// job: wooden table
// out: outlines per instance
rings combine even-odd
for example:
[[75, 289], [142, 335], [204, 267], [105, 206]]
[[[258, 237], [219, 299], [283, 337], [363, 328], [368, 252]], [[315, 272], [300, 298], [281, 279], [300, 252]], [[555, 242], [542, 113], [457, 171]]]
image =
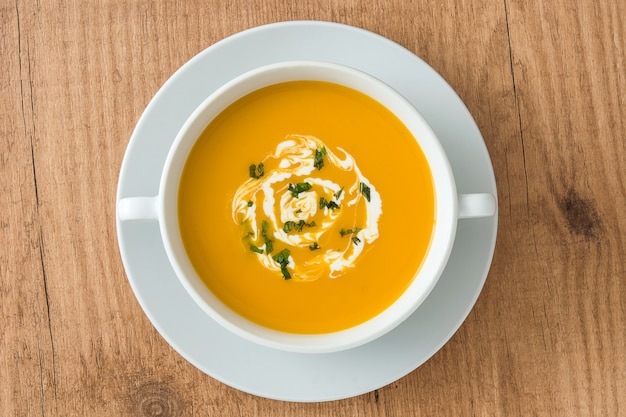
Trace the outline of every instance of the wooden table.
[[[626, 179], [626, 2], [619, 0], [586, 1], [370, 0], [281, 2], [276, 0], [152, 1], [6, 1], [0, 7], [0, 153], [0, 415], [101, 415], [164, 416], [217, 415], [490, 416], [609, 416], [626, 415]], [[227, 35], [261, 24], [294, 19], [331, 20], [369, 29], [401, 44], [425, 60], [445, 78], [465, 102], [483, 134], [494, 165], [499, 195], [499, 235], [492, 268], [477, 304], [459, 331], [432, 359], [407, 376], [379, 390], [358, 397], [326, 403], [301, 404], [268, 400], [237, 391], [203, 374], [178, 355], [157, 333], [136, 301], [121, 264], [115, 229], [115, 196], [120, 166], [131, 132], [150, 99], [171, 74], [194, 55]]]

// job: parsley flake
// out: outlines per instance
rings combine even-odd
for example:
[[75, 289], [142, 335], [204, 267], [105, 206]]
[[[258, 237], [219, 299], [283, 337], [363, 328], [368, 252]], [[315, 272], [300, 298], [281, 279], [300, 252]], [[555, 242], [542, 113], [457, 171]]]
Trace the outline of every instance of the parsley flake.
[[297, 232], [301, 232], [306, 223], [305, 222], [304, 220], [300, 220], [294, 227]]
[[259, 254], [263, 254], [263, 250], [252, 244], [249, 245], [251, 251], [252, 251]]
[[314, 160], [314, 167], [315, 167], [319, 170], [323, 169], [324, 163], [324, 155], [325, 157], [327, 155], [327, 151], [325, 147], [320, 148], [322, 149], [316, 149]]
[[281, 268], [281, 272], [285, 280], [291, 279], [291, 276], [287, 268], [289, 261], [290, 252], [289, 249], [283, 249], [283, 250], [271, 258], [279, 264]]
[[288, 234], [291, 230], [295, 230], [297, 232], [302, 232], [302, 231], [305, 226], [308, 227], [313, 227], [317, 226], [315, 222], [315, 221], [308, 223], [303, 220], [299, 220], [298, 222], [292, 221], [286, 221], [283, 226], [283, 231]]
[[264, 240], [266, 253], [270, 254], [273, 250], [273, 240], [268, 237], [267, 233], [269, 229], [269, 223], [265, 220], [262, 221], [261, 230], [261, 236], [262, 236]]
[[370, 189], [367, 185], [367, 184], [361, 182], [360, 185], [360, 191], [366, 199], [369, 203], [370, 201]]
[[285, 233], [289, 233], [293, 228], [295, 224], [295, 222], [293, 221], [286, 221], [283, 226], [283, 230]]
[[306, 182], [302, 182], [304, 183], [299, 183], [295, 185], [291, 184], [291, 183], [288, 185], [288, 189], [291, 193], [293, 198], [299, 198], [299, 194], [303, 192], [305, 192], [311, 189], [312, 185]]
[[273, 241], [269, 239], [265, 238], [265, 249], [268, 254], [272, 252], [273, 250]]
[[330, 201], [327, 205], [328, 208], [334, 211], [335, 209], [339, 209], [340, 208], [338, 204], [336, 202], [332, 201]]
[[355, 227], [351, 229], [340, 229], [340, 231], [339, 232], [342, 237], [346, 235], [354, 234], [358, 233], [358, 232], [363, 229], [356, 227]]
[[329, 201], [325, 198], [324, 197], [320, 197], [319, 204], [319, 209], [328, 208], [334, 211], [335, 209], [339, 209], [341, 207], [334, 201]]
[[289, 261], [290, 252], [289, 249], [285, 248], [280, 252], [272, 257], [272, 259], [281, 265], [287, 265]]
[[286, 280], [288, 280], [292, 278], [286, 266], [281, 266], [281, 273], [283, 274], [283, 278]]
[[264, 165], [262, 162], [257, 165], [253, 164], [252, 163], [249, 167], [249, 174], [251, 178], [253, 178], [258, 179], [264, 175]]

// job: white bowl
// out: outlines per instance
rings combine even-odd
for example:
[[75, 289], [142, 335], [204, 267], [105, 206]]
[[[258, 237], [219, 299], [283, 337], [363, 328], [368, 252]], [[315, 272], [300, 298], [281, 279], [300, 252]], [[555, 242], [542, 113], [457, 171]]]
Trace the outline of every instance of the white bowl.
[[[170, 261], [180, 281], [195, 302], [214, 320], [230, 331], [253, 342], [269, 347], [289, 351], [307, 353], [324, 353], [349, 349], [373, 340], [392, 330], [416, 310], [436, 284], [447, 262], [454, 240], [458, 218], [487, 216], [495, 214], [495, 198], [487, 194], [471, 194], [462, 196], [463, 212], [459, 217], [459, 199], [450, 165], [440, 142], [421, 114], [398, 92], [383, 82], [361, 71], [343, 65], [313, 61], [295, 61], [273, 64], [255, 69], [240, 76], [227, 83], [212, 94], [193, 112], [179, 132], [169, 152], [162, 174], [159, 195], [155, 197], [131, 197], [120, 200], [118, 204], [118, 215], [121, 220], [154, 219], [159, 221], [164, 245]], [[366, 94], [386, 107], [400, 119], [417, 140], [425, 155], [433, 175], [436, 206], [435, 213], [436, 221], [430, 246], [423, 263], [412, 283], [394, 303], [372, 319], [349, 329], [325, 334], [297, 334], [282, 332], [264, 327], [242, 317], [221, 302], [205, 285], [196, 272], [186, 254], [178, 227], [177, 201], [179, 181], [188, 155], [197, 139], [212, 120], [234, 101], [256, 90], [273, 84], [298, 80], [313, 80], [330, 82], [351, 88]]]

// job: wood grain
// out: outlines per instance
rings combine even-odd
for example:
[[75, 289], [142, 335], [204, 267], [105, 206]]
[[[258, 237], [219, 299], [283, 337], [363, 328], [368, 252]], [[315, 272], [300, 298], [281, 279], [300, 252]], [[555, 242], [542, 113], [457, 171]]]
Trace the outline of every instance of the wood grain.
[[[394, 415], [467, 415], [512, 416], [626, 415], [626, 254], [623, 233], [626, 222], [626, 3], [619, 0], [597, 2], [520, 0], [405, 0], [209, 1], [14, 1], [0, 4], [0, 136], [0, 415], [256, 416], [313, 415], [389, 416]], [[499, 236], [493, 264], [483, 293], [464, 325], [444, 348], [415, 372], [377, 391], [347, 400], [316, 404], [289, 403], [253, 397], [215, 381], [184, 361], [154, 330], [134, 298], [121, 264], [115, 230], [115, 197], [119, 169], [130, 134], [149, 100], [170, 75], [191, 57], [222, 38], [259, 24], [298, 19], [330, 20], [358, 26], [386, 36], [413, 51], [440, 72], [464, 100], [482, 132], [493, 161], [499, 193]]]

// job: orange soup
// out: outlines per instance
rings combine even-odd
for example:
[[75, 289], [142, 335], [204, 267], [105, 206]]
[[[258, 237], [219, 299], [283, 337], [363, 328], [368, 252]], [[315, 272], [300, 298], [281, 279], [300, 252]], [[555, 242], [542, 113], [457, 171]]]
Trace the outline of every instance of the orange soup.
[[291, 333], [319, 334], [343, 330], [365, 322], [391, 305], [412, 282], [428, 250], [435, 221], [435, 203], [432, 176], [425, 157], [416, 141], [399, 119], [377, 102], [354, 90], [330, 83], [314, 81], [294, 81], [269, 86], [247, 95], [224, 110], [204, 131], [188, 156], [179, 186], [178, 206], [181, 237], [192, 264], [209, 289], [231, 309], [252, 321], [270, 328]]

